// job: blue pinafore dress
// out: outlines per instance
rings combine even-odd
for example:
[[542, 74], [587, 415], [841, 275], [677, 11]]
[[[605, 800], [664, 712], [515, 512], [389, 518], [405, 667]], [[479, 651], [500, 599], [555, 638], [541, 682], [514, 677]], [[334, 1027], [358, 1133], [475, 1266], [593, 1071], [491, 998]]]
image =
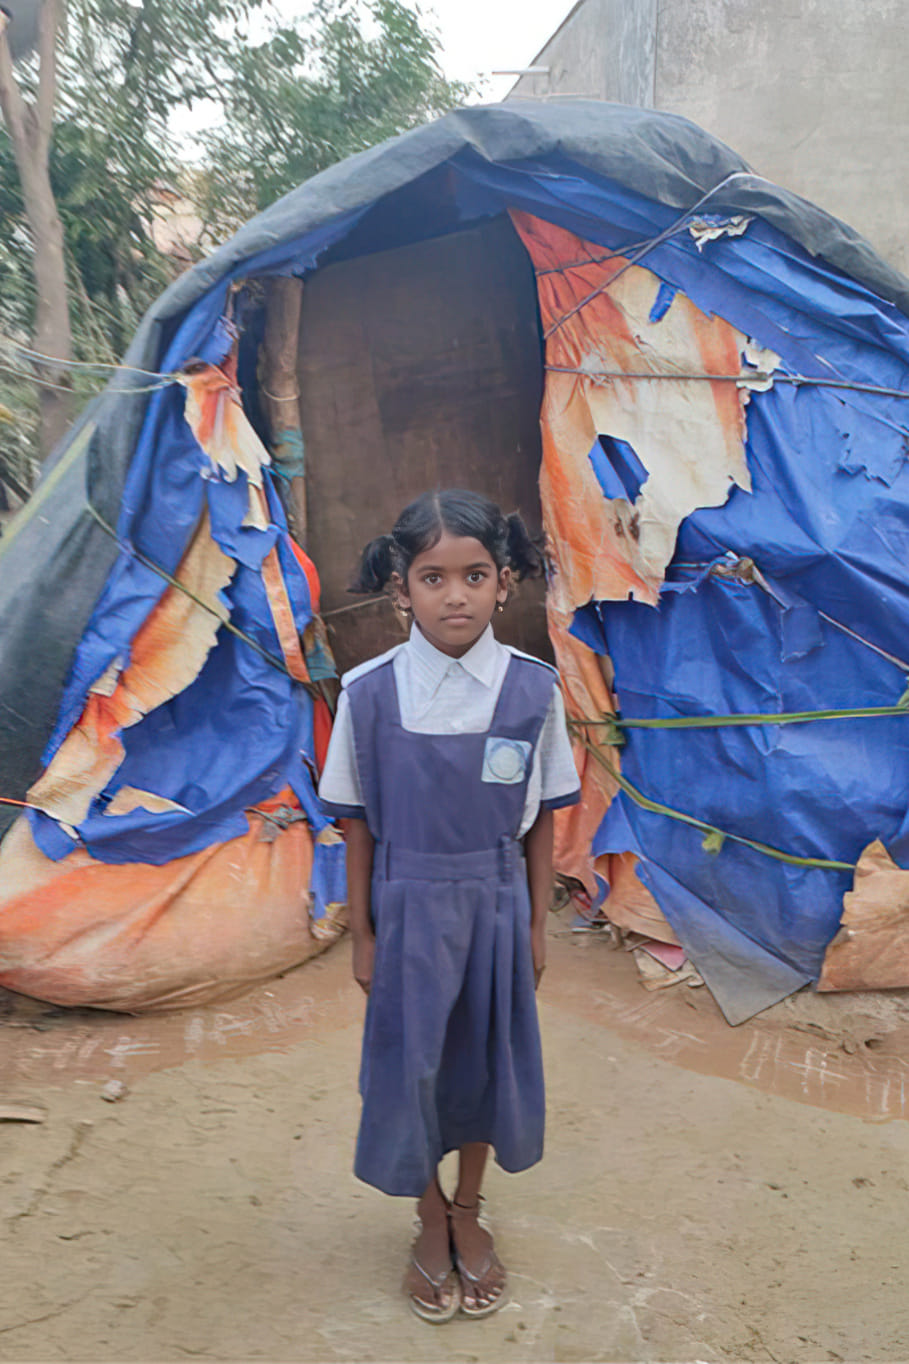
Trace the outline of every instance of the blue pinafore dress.
[[530, 904], [522, 846], [518, 842], [533, 754], [551, 702], [554, 674], [547, 665], [514, 655], [510, 660], [488, 732], [436, 736], [403, 729], [392, 660], [357, 678], [348, 689], [356, 757], [367, 821], [375, 841], [371, 903], [376, 936], [375, 964], [366, 1013], [360, 1076], [362, 1111], [354, 1168], [358, 1178], [390, 1194], [418, 1197], [431, 1181], [442, 1155], [468, 1142], [490, 1142], [500, 1165], [510, 1172], [529, 1168], [542, 1156], [545, 1101], [530, 935]]

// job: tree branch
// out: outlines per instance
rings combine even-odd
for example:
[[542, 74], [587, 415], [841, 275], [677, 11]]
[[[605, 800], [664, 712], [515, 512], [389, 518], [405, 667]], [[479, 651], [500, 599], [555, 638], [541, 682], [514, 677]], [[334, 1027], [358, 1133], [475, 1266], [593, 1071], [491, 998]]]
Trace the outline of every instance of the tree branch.
[[17, 163], [28, 155], [28, 138], [27, 131], [28, 109], [17, 84], [13, 68], [12, 57], [6, 31], [9, 24], [9, 17], [0, 9], [0, 106], [15, 152]]
[[39, 140], [39, 152], [43, 156], [51, 138], [57, 89], [57, 43], [61, 17], [60, 0], [43, 0], [39, 17], [39, 79], [35, 106], [37, 131]]
[[130, 36], [129, 45], [124, 60], [124, 86], [128, 85], [132, 69], [138, 58], [143, 31], [147, 26], [147, 17], [150, 6], [148, 0], [144, 0], [135, 17]]

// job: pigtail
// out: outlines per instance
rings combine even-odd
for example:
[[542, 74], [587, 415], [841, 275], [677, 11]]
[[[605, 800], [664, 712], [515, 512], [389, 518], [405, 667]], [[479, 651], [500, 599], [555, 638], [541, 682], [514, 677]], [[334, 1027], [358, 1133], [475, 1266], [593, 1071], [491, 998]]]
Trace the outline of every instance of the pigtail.
[[388, 533], [373, 539], [363, 550], [357, 572], [348, 589], [349, 592], [359, 594], [374, 594], [381, 593], [398, 567], [398, 548], [394, 537]]
[[518, 512], [513, 512], [504, 518], [507, 534], [507, 550], [509, 563], [517, 579], [542, 576], [545, 567], [543, 555], [537, 544], [532, 540], [522, 519]]

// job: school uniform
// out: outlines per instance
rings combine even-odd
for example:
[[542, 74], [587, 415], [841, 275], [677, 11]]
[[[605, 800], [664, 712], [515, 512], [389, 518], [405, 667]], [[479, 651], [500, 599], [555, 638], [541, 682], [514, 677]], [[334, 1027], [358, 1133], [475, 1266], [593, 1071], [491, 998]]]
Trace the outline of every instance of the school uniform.
[[524, 1170], [541, 1158], [543, 1142], [544, 1090], [530, 938], [530, 904], [521, 843], [540, 810], [576, 803], [580, 794], [555, 673], [549, 666], [498, 643], [490, 627], [459, 660], [435, 649], [414, 625], [409, 641], [346, 675], [319, 793], [330, 816], [366, 819], [375, 842], [371, 903], [376, 933], [376, 956], [365, 1025], [360, 1080], [363, 1107], [355, 1163], [356, 1175], [388, 1193], [419, 1197], [445, 1153], [473, 1140], [492, 1144], [499, 1164], [510, 1171]]

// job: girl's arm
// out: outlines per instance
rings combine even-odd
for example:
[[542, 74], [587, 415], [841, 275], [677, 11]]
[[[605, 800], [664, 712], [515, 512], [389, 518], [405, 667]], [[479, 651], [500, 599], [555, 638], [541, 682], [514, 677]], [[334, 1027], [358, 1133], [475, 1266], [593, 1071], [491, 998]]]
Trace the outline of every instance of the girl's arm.
[[553, 837], [554, 823], [552, 810], [541, 809], [534, 823], [526, 834], [524, 841], [531, 909], [531, 941], [536, 985], [538, 986], [545, 967], [546, 957], [546, 917], [552, 901], [553, 877]]
[[353, 974], [358, 984], [368, 995], [372, 978], [375, 947], [375, 940], [370, 911], [370, 896], [374, 840], [364, 819], [345, 820], [348, 919], [353, 945]]

